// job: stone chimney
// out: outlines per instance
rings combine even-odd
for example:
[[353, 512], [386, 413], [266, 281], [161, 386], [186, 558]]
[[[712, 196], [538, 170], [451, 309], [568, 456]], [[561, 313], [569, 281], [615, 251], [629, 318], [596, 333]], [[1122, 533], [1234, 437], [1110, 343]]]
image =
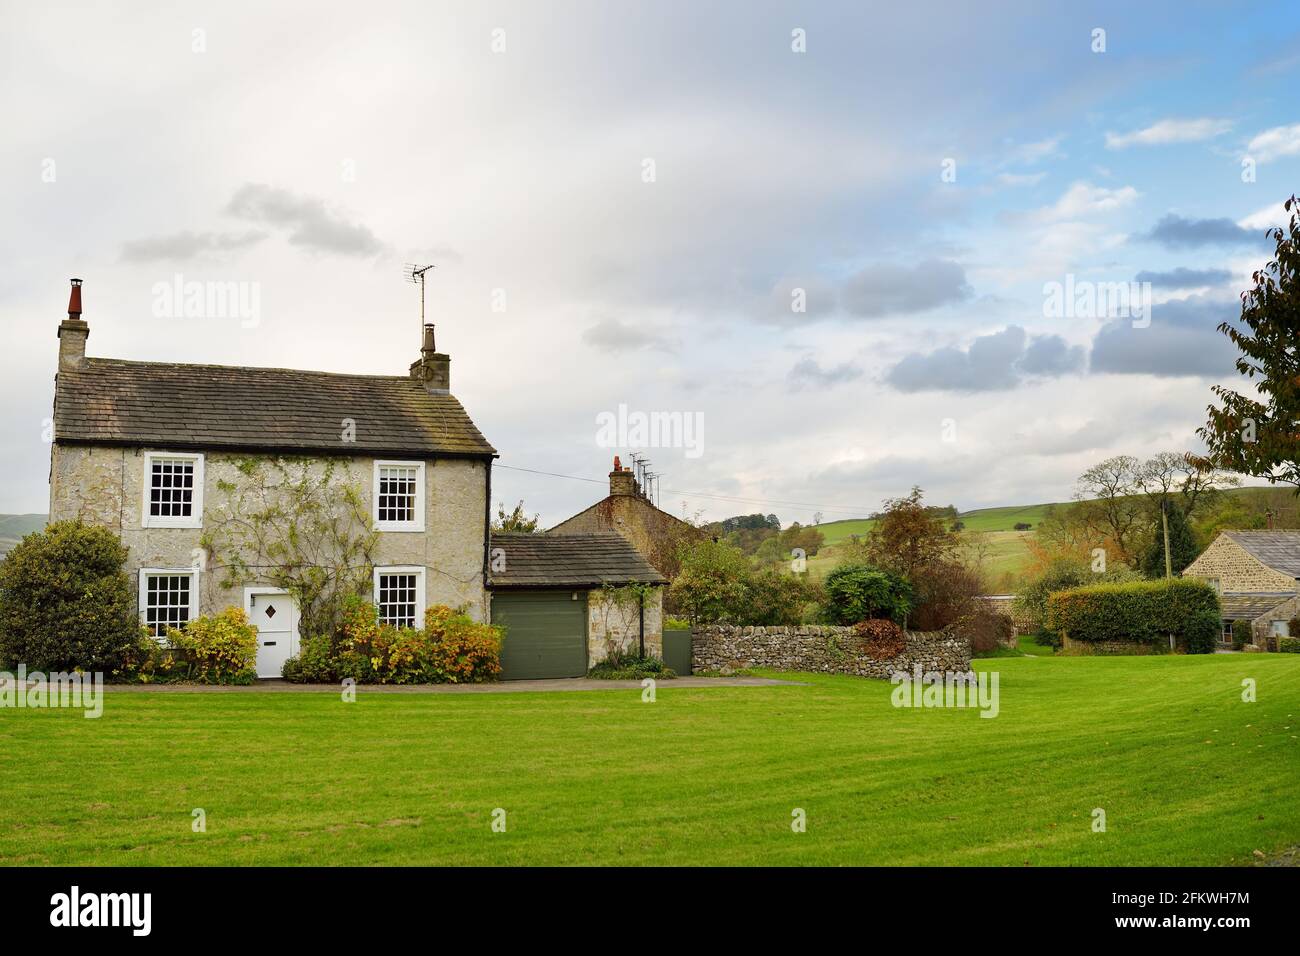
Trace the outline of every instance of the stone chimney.
[[434, 325], [425, 323], [423, 330], [421, 358], [410, 366], [410, 377], [422, 382], [427, 390], [432, 394], [450, 394], [449, 377], [450, 358], [448, 354], [437, 352], [435, 346]]
[[84, 362], [89, 329], [88, 324], [82, 320], [81, 289], [82, 280], [74, 277], [71, 281], [71, 288], [67, 319], [63, 320], [58, 327], [59, 347], [59, 369], [79, 368]]
[[619, 456], [614, 457], [614, 468], [609, 474], [611, 496], [633, 496], [637, 494], [637, 487], [633, 472], [629, 469], [622, 468]]

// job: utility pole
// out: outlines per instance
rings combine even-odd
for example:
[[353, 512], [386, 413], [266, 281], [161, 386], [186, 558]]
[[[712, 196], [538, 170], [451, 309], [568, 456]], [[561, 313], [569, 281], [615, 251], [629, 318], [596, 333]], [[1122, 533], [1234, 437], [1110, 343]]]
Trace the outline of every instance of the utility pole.
[[1161, 498], [1161, 511], [1163, 534], [1164, 552], [1166, 579], [1172, 579], [1172, 573], [1169, 532], [1167, 516], [1167, 499]]
[[[1166, 579], [1172, 579], [1169, 535], [1167, 515], [1167, 498], [1161, 498], [1161, 513], [1163, 533]], [[1172, 633], [1169, 636], [1169, 647], [1171, 651], [1175, 650], [1175, 639]]]

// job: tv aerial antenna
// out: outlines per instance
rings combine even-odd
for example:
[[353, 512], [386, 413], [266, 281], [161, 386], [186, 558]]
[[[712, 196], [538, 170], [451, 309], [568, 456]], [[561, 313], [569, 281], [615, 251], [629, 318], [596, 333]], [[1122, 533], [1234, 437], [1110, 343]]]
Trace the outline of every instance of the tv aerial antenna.
[[420, 291], [420, 322], [422, 330], [426, 323], [425, 318], [425, 274], [436, 267], [432, 264], [422, 266], [412, 263], [407, 263], [404, 268], [404, 275], [408, 281], [419, 285]]

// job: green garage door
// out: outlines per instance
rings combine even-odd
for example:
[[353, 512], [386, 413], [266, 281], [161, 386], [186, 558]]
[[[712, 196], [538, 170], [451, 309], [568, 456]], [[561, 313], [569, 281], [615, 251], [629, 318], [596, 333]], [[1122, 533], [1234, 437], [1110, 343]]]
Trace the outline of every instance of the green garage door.
[[586, 592], [578, 592], [576, 601], [573, 591], [511, 592], [493, 592], [491, 603], [492, 623], [505, 625], [506, 631], [501, 654], [502, 680], [580, 677], [587, 672], [586, 627]]

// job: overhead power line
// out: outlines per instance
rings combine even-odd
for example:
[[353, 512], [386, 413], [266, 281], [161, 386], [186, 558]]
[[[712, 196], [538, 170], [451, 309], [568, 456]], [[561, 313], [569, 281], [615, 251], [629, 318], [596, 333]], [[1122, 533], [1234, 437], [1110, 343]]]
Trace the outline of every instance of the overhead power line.
[[[760, 505], [774, 505], [817, 509], [824, 512], [840, 513], [857, 517], [867, 517], [873, 509], [865, 507], [855, 508], [839, 505], [826, 505], [814, 503], [752, 498], [714, 494], [667, 488], [663, 488], [661, 493], [696, 498]], [[604, 480], [507, 465], [497, 463], [494, 467], [552, 477], [598, 484], [605, 484]]]

